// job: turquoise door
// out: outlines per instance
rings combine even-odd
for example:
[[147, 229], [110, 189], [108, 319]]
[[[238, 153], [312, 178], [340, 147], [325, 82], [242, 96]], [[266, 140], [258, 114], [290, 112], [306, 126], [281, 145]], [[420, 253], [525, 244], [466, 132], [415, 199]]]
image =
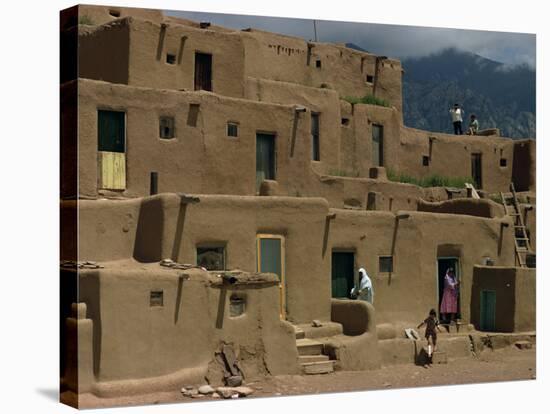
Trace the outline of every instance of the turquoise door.
[[354, 284], [354, 253], [350, 252], [332, 252], [332, 298], [349, 298], [350, 292]]
[[284, 320], [286, 313], [286, 295], [285, 276], [284, 245], [285, 241], [284, 237], [279, 235], [259, 234], [257, 237], [257, 272], [272, 273], [277, 274], [279, 281], [279, 290], [280, 296], [279, 309], [280, 317]]
[[496, 300], [496, 292], [491, 290], [482, 290], [480, 294], [481, 294], [480, 303], [480, 329], [483, 331], [495, 331]]

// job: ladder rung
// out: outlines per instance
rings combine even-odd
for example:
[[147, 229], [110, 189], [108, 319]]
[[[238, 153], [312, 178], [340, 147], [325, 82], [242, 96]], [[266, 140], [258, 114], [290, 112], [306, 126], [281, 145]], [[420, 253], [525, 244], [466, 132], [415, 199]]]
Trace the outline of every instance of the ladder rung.
[[523, 237], [516, 237], [516, 240], [529, 240], [529, 238]]

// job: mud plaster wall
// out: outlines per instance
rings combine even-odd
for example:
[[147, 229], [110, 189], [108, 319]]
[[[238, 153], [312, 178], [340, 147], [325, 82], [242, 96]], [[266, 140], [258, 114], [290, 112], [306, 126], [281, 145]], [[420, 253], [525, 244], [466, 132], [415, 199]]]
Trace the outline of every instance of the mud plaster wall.
[[[500, 235], [501, 229], [501, 220], [464, 216], [415, 212], [409, 212], [410, 218], [397, 220], [395, 215], [387, 212], [365, 212], [331, 209], [337, 216], [331, 223], [329, 243], [330, 250], [350, 251], [355, 252], [355, 262], [356, 270], [360, 267], [364, 267], [372, 280], [377, 323], [389, 323], [417, 324], [425, 318], [429, 309], [438, 307], [437, 288], [437, 257], [452, 256], [459, 256], [462, 288], [461, 294], [462, 318], [467, 322], [470, 318], [469, 308], [473, 266], [482, 262], [484, 257], [491, 257], [497, 265], [514, 265], [514, 250], [511, 228], [502, 228], [502, 240]], [[393, 273], [379, 273], [379, 256], [388, 256], [393, 254]]]
[[[134, 257], [142, 262], [156, 262], [171, 257], [183, 263], [196, 263], [196, 247], [200, 244], [222, 244], [226, 248], [226, 269], [241, 269], [247, 271], [256, 271], [256, 234], [261, 233], [283, 235], [285, 239], [285, 259], [287, 302], [287, 320], [298, 323], [307, 323], [314, 319], [330, 320], [330, 255], [323, 255], [324, 249], [328, 205], [324, 199], [313, 199], [274, 197], [200, 196], [201, 202], [180, 209], [179, 196], [164, 194], [144, 199], [136, 219], [137, 202], [105, 201], [103, 205], [98, 201], [80, 201], [80, 260], [95, 260], [108, 261]], [[132, 215], [132, 226], [128, 232], [124, 232], [123, 225], [129, 226], [129, 215]], [[99, 229], [109, 229], [103, 232]]]
[[536, 270], [525, 268], [507, 268], [497, 267], [475, 266], [472, 290], [471, 310], [472, 322], [476, 328], [480, 330], [480, 296], [482, 290], [491, 290], [496, 292], [495, 326], [496, 331], [503, 332], [528, 331], [536, 329], [536, 293], [535, 289], [536, 279]]
[[113, 6], [80, 5], [78, 6], [79, 17], [87, 17], [95, 25], [100, 25], [112, 22], [118, 19], [129, 17], [135, 17], [152, 21], [159, 22], [163, 20], [163, 13], [161, 10], [140, 8], [132, 8]]
[[451, 214], [457, 214], [491, 218], [504, 216], [504, 211], [502, 205], [495, 202], [489, 199], [475, 199], [464, 198], [460, 199], [451, 200], [433, 203], [420, 200], [418, 204], [418, 211]]
[[[235, 288], [229, 288], [224, 292], [218, 288], [208, 287], [206, 272], [195, 270], [188, 271], [189, 279], [182, 281], [178, 276], [179, 272], [163, 268], [157, 264], [130, 269], [127, 262], [120, 266], [114, 263], [97, 272], [82, 271], [80, 277], [80, 301], [88, 304], [88, 318], [93, 321], [93, 352], [95, 381], [102, 382], [125, 380], [135, 380], [170, 375], [177, 381], [178, 376], [185, 376], [185, 370], [196, 368], [205, 375], [209, 365], [222, 341], [232, 343], [239, 354], [246, 377], [251, 379], [267, 370], [274, 374], [297, 373], [297, 357], [294, 334], [288, 324], [279, 320], [278, 309], [278, 286], [272, 285], [238, 291], [247, 298], [245, 313], [237, 317], [229, 317], [229, 299]], [[97, 387], [98, 392], [105, 391], [124, 393], [139, 383], [112, 383], [113, 389]], [[150, 306], [150, 294], [152, 290], [163, 290], [163, 306]]]
[[[255, 147], [256, 133], [262, 131], [276, 134], [277, 176], [284, 184], [299, 174], [292, 173], [292, 167], [303, 168], [302, 164], [288, 158], [294, 114], [293, 108], [270, 104], [223, 98], [204, 92], [190, 92], [160, 91], [109, 84], [88, 80], [79, 80], [79, 174], [80, 194], [97, 195], [97, 109], [106, 109], [126, 112], [126, 190], [123, 194], [131, 197], [149, 194], [150, 172], [157, 171], [159, 178], [159, 191], [249, 194], [255, 194]], [[159, 116], [172, 116], [175, 120], [175, 139], [159, 139]], [[306, 151], [310, 138], [305, 125], [299, 124], [296, 153], [300, 155]], [[200, 105], [196, 127], [188, 125], [190, 104]], [[230, 121], [239, 123], [239, 134], [237, 138], [227, 136], [227, 123]]]
[[[179, 25], [169, 25], [163, 28], [158, 23], [133, 19], [131, 23], [130, 40], [129, 84], [135, 86], [142, 86], [154, 88], [194, 90], [195, 56], [196, 52], [212, 54], [212, 92], [222, 95], [242, 98], [244, 91], [244, 52], [242, 40], [238, 33], [228, 33]], [[167, 63], [167, 53], [175, 56], [175, 64]]]
[[113, 22], [96, 28], [84, 26], [79, 26], [78, 49], [78, 76], [82, 78], [87, 78], [101, 80], [114, 83], [128, 84], [129, 78], [129, 62], [130, 56], [129, 51], [130, 31], [127, 20], [117, 20]]

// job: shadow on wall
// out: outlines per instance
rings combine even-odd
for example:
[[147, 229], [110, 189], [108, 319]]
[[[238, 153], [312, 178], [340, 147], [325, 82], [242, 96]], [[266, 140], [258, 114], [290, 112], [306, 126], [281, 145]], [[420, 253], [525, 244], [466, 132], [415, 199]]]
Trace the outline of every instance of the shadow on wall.
[[92, 347], [93, 353], [93, 369], [95, 377], [99, 375], [101, 355], [101, 345], [102, 331], [101, 316], [100, 273], [97, 271], [79, 274], [79, 293], [78, 302], [82, 302], [86, 303], [87, 311], [87, 318], [93, 320], [93, 343]]
[[144, 262], [157, 262], [162, 260], [162, 244], [164, 229], [164, 221], [163, 200], [159, 197], [143, 198], [142, 200], [139, 212], [133, 256], [137, 261]]

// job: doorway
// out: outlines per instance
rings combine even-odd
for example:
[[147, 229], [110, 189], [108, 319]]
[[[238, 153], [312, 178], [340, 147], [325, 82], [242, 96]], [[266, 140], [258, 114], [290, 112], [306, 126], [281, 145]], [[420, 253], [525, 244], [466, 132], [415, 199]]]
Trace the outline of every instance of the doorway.
[[485, 331], [495, 331], [496, 307], [496, 292], [492, 290], [481, 290], [480, 295], [480, 330]]
[[126, 113], [121, 111], [102, 110], [98, 110], [98, 185], [100, 189], [117, 190], [126, 190], [126, 170], [125, 166], [126, 162], [125, 153], [125, 138], [126, 134], [125, 125]]
[[476, 189], [482, 189], [482, 153], [471, 153], [471, 173], [474, 184]]
[[195, 65], [194, 90], [201, 90], [212, 91], [212, 55], [204, 53], [196, 52], [195, 55]]
[[383, 141], [383, 126], [374, 124], [372, 126], [372, 164], [374, 167], [379, 166], [384, 166]]
[[258, 234], [256, 240], [257, 266], [257, 272], [275, 273], [279, 278], [280, 300], [279, 307], [280, 319], [286, 319], [286, 292], [285, 269], [285, 239], [283, 235], [263, 234]]
[[355, 281], [355, 264], [354, 253], [352, 252], [332, 251], [332, 274], [331, 278], [332, 284], [332, 298], [349, 298], [352, 287], [353, 288]]
[[257, 133], [256, 138], [256, 191], [259, 192], [260, 186], [263, 180], [275, 180], [276, 171], [275, 136], [276, 135], [263, 133]]
[[[447, 269], [451, 268], [454, 269], [457, 281], [461, 280], [460, 266], [459, 257], [439, 257], [437, 260], [437, 305], [438, 303], [437, 311], [441, 320], [441, 314], [439, 313], [441, 302], [443, 297], [444, 285], [444, 280]], [[460, 285], [458, 291], [457, 306], [457, 310], [456, 319], [461, 319], [461, 296]]]

